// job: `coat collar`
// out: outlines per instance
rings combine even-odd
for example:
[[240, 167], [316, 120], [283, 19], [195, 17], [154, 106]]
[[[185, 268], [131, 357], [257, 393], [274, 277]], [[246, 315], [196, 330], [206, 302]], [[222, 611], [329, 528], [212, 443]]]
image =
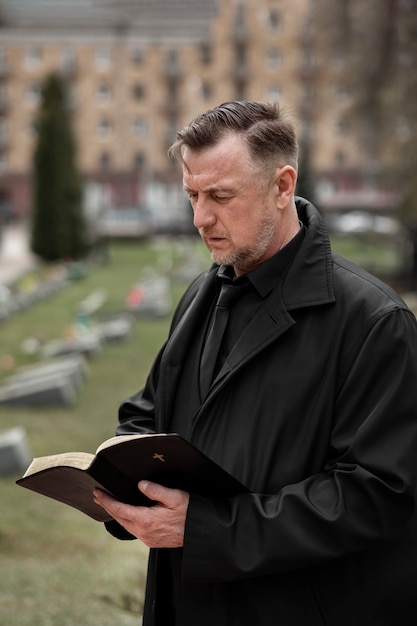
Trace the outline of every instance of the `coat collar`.
[[[255, 318], [248, 326], [229, 356], [207, 397], [207, 401], [227, 380], [229, 376], [276, 339], [295, 323], [290, 312], [305, 307], [317, 306], [334, 302], [331, 248], [326, 228], [318, 212], [312, 204], [298, 197], [296, 201], [299, 218], [306, 227], [304, 239], [282, 282], [266, 297]], [[197, 278], [179, 307], [181, 316], [179, 321], [174, 321], [174, 327], [166, 348], [163, 361], [167, 368], [160, 367], [166, 373], [165, 388], [167, 403], [170, 397], [169, 390], [174, 391], [175, 381], [190, 344], [194, 340], [197, 329], [206, 316], [215, 295], [218, 266], [214, 265], [206, 272]]]
[[327, 230], [321, 217], [313, 205], [302, 198], [296, 198], [296, 204], [299, 218], [306, 228], [304, 240], [282, 281], [265, 299], [254, 320], [248, 325], [220, 371], [206, 400], [208, 400], [227, 382], [229, 375], [236, 371], [296, 323], [289, 312], [302, 308], [330, 304], [335, 301], [332, 268], [332, 254]]
[[333, 264], [330, 242], [324, 222], [316, 208], [303, 198], [296, 198], [296, 205], [300, 221], [307, 227], [304, 241], [285, 278], [282, 289], [282, 297], [288, 310], [330, 303], [335, 301], [332, 270]]
[[[304, 226], [303, 230], [284, 248], [272, 258], [267, 261], [265, 265], [254, 269], [246, 275], [260, 294], [265, 297], [279, 287], [278, 293], [284, 300], [287, 310], [322, 304], [334, 301], [331, 248], [327, 230], [321, 217], [316, 208], [310, 203], [302, 198], [296, 197], [296, 206], [300, 221]], [[218, 273], [225, 272], [226, 266], [220, 266]], [[266, 273], [266, 265], [270, 265]]]

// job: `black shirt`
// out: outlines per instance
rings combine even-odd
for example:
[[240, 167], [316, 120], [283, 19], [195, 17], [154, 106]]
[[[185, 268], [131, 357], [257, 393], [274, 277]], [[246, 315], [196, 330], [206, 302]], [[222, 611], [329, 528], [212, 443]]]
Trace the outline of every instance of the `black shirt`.
[[223, 281], [231, 282], [243, 291], [231, 309], [229, 318], [218, 357], [217, 370], [218, 371], [243, 331], [256, 314], [264, 299], [282, 279], [295, 256], [304, 238], [305, 228], [303, 225], [296, 236], [283, 248], [256, 268], [241, 276], [235, 277], [233, 267], [224, 265], [220, 266], [217, 275], [219, 290]]

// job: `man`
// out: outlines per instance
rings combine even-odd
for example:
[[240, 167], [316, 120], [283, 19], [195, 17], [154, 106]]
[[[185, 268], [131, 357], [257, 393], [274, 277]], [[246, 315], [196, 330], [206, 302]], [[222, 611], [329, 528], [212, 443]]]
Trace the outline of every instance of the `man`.
[[[228, 102], [202, 115], [180, 132], [170, 153], [182, 163], [184, 186], [194, 210], [194, 222], [215, 264], [189, 287], [175, 312], [170, 335], [155, 362], [144, 388], [121, 406], [118, 433], [178, 432], [248, 487], [251, 493], [231, 498], [203, 497], [143, 481], [138, 488], [157, 504], [150, 508], [128, 506], [96, 491], [95, 498], [114, 518], [107, 528], [119, 538], [137, 537], [151, 548], [144, 617], [145, 626], [248, 626], [274, 624], [285, 626], [414, 626], [417, 622], [417, 554], [414, 512], [417, 480], [417, 328], [415, 318], [393, 291], [358, 267], [331, 253], [327, 232], [316, 209], [304, 199], [295, 198], [297, 146], [294, 129], [277, 105], [252, 102]], [[222, 284], [236, 295], [218, 356], [207, 359], [212, 311]]]

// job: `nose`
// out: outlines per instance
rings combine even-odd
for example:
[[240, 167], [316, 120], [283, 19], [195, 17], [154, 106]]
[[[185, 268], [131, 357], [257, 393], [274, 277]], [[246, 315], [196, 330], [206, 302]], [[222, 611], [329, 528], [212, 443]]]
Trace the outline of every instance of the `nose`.
[[204, 198], [199, 195], [197, 200], [193, 203], [194, 221], [194, 226], [198, 229], [208, 227], [213, 225], [216, 221], [216, 217], [213, 205], [209, 198]]

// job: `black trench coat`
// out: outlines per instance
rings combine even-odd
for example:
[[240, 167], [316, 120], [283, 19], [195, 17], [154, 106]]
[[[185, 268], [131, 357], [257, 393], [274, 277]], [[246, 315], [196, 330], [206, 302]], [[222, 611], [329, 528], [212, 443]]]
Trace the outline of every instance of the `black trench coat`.
[[[192, 424], [190, 440], [254, 492], [228, 500], [191, 496], [183, 549], [175, 554], [180, 564], [173, 583], [181, 586], [182, 599], [178, 608], [177, 626], [187, 626], [415, 626], [417, 622], [417, 550], [414, 512], [417, 480], [417, 328], [415, 318], [396, 294], [362, 269], [332, 254], [326, 230], [316, 209], [304, 200], [297, 199], [298, 214], [307, 228], [305, 238], [285, 278], [269, 295], [233, 350], [204, 403], [188, 418]], [[118, 433], [156, 431], [169, 432], [172, 418], [179, 412], [194, 411], [191, 390], [197, 386], [195, 362], [199, 331], [212, 295], [217, 266], [212, 268], [190, 285], [174, 316], [170, 337], [157, 358], [144, 389], [121, 405]], [[171, 626], [173, 622], [168, 610], [171, 581], [168, 550], [151, 550], [144, 622], [145, 626]]]

